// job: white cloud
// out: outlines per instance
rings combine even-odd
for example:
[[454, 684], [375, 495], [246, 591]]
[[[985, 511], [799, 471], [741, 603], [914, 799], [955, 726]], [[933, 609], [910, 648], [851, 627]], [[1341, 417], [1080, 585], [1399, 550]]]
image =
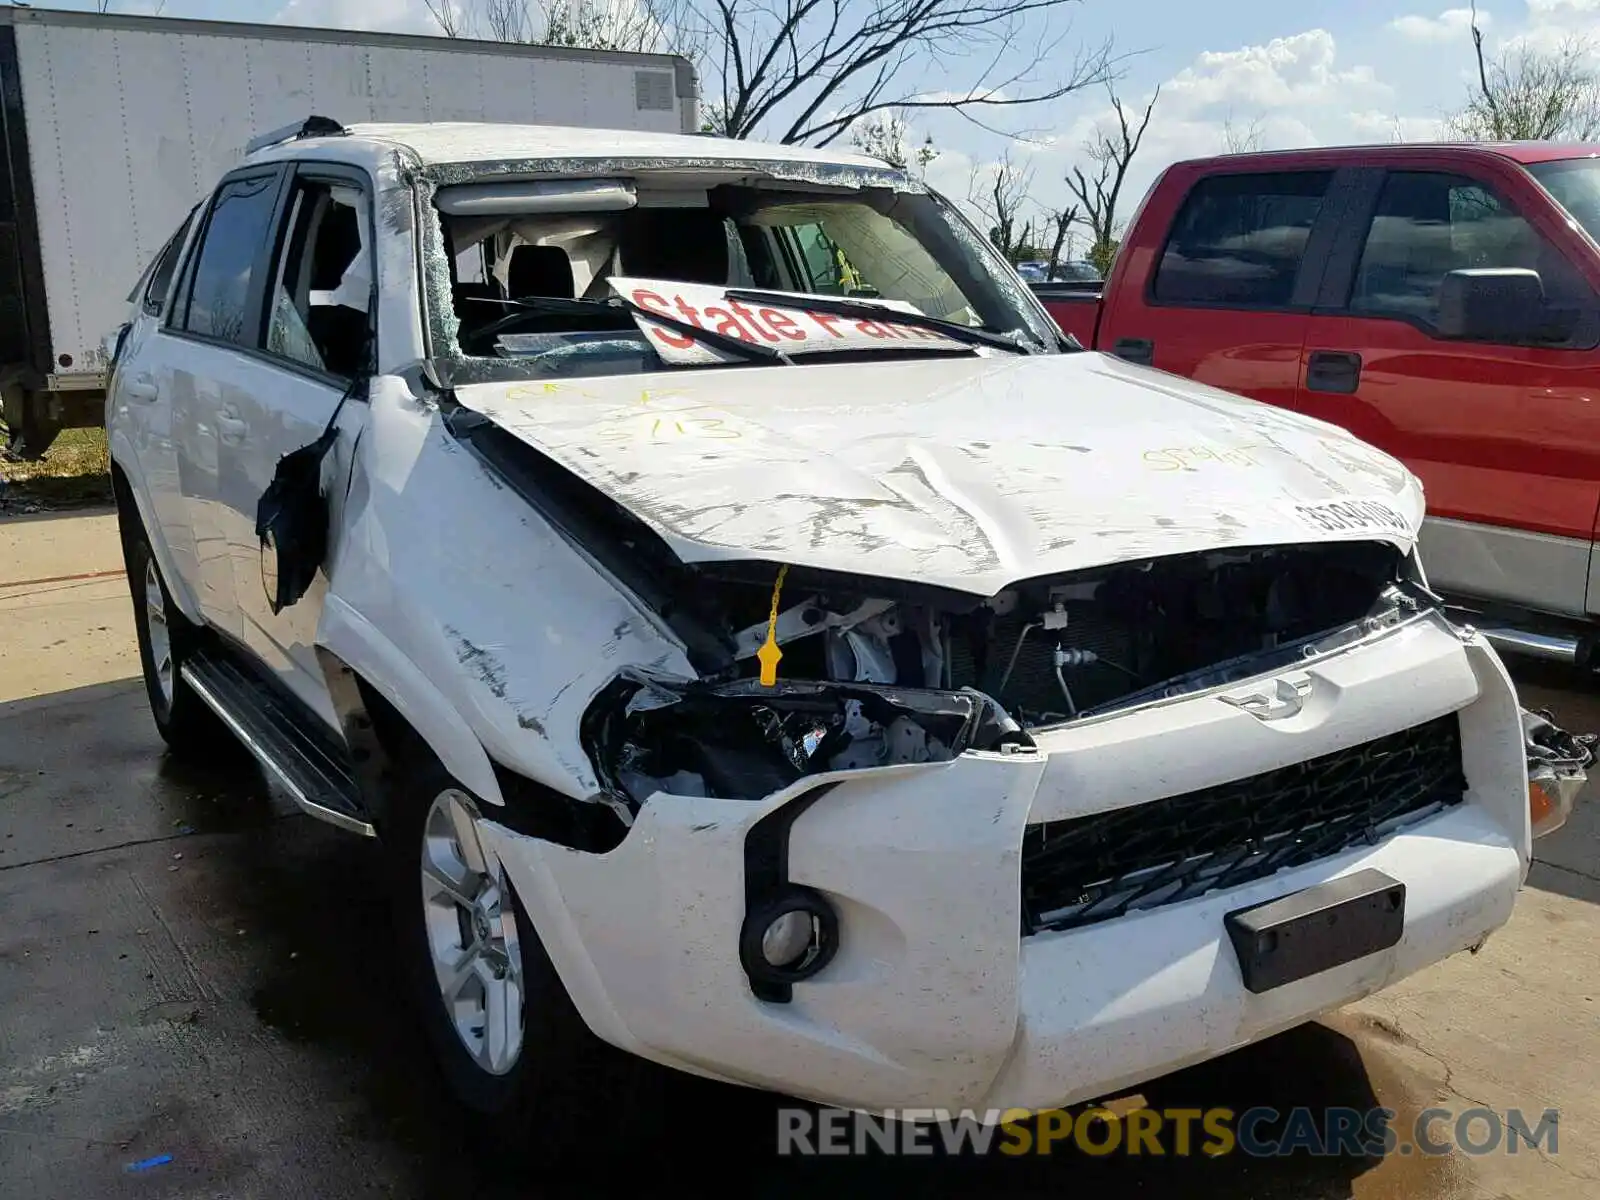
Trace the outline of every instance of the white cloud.
[[[1406, 39], [1427, 42], [1449, 42], [1469, 38], [1473, 16], [1471, 8], [1451, 8], [1433, 17], [1417, 15], [1404, 15], [1391, 22], [1389, 28]], [[1477, 14], [1478, 28], [1487, 30], [1491, 23], [1491, 14], [1481, 10]]]
[[422, 0], [289, 0], [274, 18], [277, 23], [303, 26], [410, 33], [439, 34], [441, 29]]
[[[1369, 66], [1340, 67], [1334, 38], [1326, 30], [1318, 29], [1227, 52], [1204, 52], [1163, 85], [1134, 170], [1151, 174], [1173, 160], [1225, 152], [1229, 125], [1239, 132], [1253, 130], [1262, 150], [1321, 144], [1327, 139], [1319, 135], [1332, 114], [1350, 113], [1365, 101], [1369, 107], [1389, 98], [1391, 90], [1379, 81]], [[1071, 152], [1098, 129], [1113, 128], [1114, 113], [1108, 108], [1079, 118], [1056, 143]], [[1141, 115], [1148, 96], [1139, 99], [1134, 119]], [[1348, 141], [1347, 132], [1334, 135]]]
[[1600, 0], [1526, 0], [1530, 15], [1535, 21], [1545, 18], [1582, 18], [1590, 14], [1600, 13]]
[[1279, 108], [1351, 103], [1364, 94], [1387, 93], [1390, 89], [1379, 83], [1370, 67], [1358, 66], [1342, 69], [1336, 66], [1336, 43], [1331, 33], [1320, 28], [1227, 52], [1205, 52], [1164, 86], [1162, 103], [1191, 111], [1222, 106], [1268, 111]]
[[[1228, 126], [1265, 150], [1356, 142], [1389, 142], [1397, 127], [1408, 141], [1431, 136], [1436, 123], [1421, 117], [1394, 118], [1395, 94], [1368, 65], [1341, 63], [1334, 35], [1320, 28], [1232, 50], [1202, 52], [1163, 84], [1148, 129], [1125, 184], [1118, 215], [1126, 221], [1158, 173], [1174, 161], [1226, 153]], [[1080, 146], [1098, 130], [1115, 129], [1115, 115], [1103, 98], [1096, 105], [1088, 94], [1079, 100], [1077, 116], [1059, 122], [1056, 134], [1042, 143], [1013, 142], [1011, 162], [1034, 172], [1034, 199], [1041, 208], [1056, 207], [1068, 199], [1064, 179], [1072, 164], [1084, 164]], [[954, 198], [965, 196], [973, 162], [980, 163], [980, 179], [991, 169], [993, 153], [953, 154], [948, 150], [929, 172], [929, 181]], [[1148, 93], [1122, 96], [1130, 121], [1137, 122], [1150, 98]]]

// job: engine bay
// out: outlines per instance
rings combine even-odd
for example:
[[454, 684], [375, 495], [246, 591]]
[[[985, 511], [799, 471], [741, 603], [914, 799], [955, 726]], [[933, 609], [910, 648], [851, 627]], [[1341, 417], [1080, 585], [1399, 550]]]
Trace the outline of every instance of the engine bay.
[[1423, 604], [1406, 584], [1402, 554], [1386, 542], [1344, 543], [1229, 549], [1140, 561], [1018, 583], [987, 600], [867, 579], [822, 577], [778, 569], [720, 579], [698, 597], [702, 617], [733, 631], [733, 665], [684, 687], [625, 675], [591, 709], [585, 740], [606, 784], [638, 804], [656, 791], [757, 799], [808, 774], [948, 759], [967, 750], [1030, 744], [1029, 731], [1247, 678], [1359, 638]]

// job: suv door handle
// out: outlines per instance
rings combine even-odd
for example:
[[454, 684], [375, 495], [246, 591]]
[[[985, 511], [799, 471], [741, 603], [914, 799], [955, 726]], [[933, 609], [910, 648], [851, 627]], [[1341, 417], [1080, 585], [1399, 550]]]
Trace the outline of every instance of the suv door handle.
[[1114, 356], [1141, 365], [1153, 365], [1154, 344], [1151, 339], [1128, 338], [1120, 338], [1115, 341], [1112, 352]]
[[217, 423], [220, 440], [231, 445], [242, 444], [248, 431], [248, 425], [231, 410], [225, 410], [218, 414]]
[[129, 379], [123, 386], [124, 393], [130, 398], [143, 401], [153, 401], [159, 398], [159, 389], [152, 375], [147, 372], [140, 372]]
[[1361, 355], [1352, 352], [1317, 350], [1309, 355], [1306, 373], [1306, 386], [1308, 390], [1336, 394], [1353, 394], [1358, 390], [1362, 364]]

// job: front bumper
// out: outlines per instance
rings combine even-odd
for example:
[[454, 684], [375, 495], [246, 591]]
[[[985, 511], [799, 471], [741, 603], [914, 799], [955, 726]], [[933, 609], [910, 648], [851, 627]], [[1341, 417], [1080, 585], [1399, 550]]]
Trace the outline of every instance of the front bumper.
[[[1485, 644], [1430, 616], [1306, 667], [1315, 684], [1301, 712], [1272, 722], [1206, 694], [1039, 733], [1037, 754], [968, 753], [950, 762], [816, 776], [759, 803], [657, 794], [644, 807], [624, 843], [606, 855], [580, 854], [485, 823], [487, 831], [579, 1009], [598, 1036], [653, 1060], [700, 1074], [854, 1108], [1039, 1108], [1093, 1098], [1257, 1040], [1358, 998], [1481, 940], [1507, 920], [1529, 861], [1527, 775], [1517, 697], [1499, 660]], [[1021, 937], [1021, 849], [1026, 825], [1144, 803], [1245, 777], [1366, 742], [1452, 712], [1461, 722], [1466, 801], [1380, 841], [1246, 884], [1074, 930]], [[1407, 885], [1404, 934], [1392, 948], [1258, 995], [1245, 990], [1222, 915], [1367, 867], [1377, 868]], [[816, 979], [796, 984], [790, 1004], [756, 999], [736, 949], [745, 912], [744, 839], [759, 819], [828, 781], [836, 785], [795, 820], [789, 840], [789, 877], [824, 894], [840, 916], [840, 952]]]

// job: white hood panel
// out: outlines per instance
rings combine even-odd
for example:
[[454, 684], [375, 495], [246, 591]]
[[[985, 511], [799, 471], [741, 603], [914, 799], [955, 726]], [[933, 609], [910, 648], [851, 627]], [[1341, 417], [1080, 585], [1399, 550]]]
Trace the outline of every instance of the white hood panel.
[[1117, 562], [1222, 547], [1381, 538], [1409, 550], [1424, 513], [1421, 487], [1403, 465], [1332, 426], [1099, 353], [714, 369], [538, 383], [465, 385], [456, 397], [600, 490], [658, 532], [684, 562], [757, 559], [933, 584], [988, 596], [1021, 579]]

